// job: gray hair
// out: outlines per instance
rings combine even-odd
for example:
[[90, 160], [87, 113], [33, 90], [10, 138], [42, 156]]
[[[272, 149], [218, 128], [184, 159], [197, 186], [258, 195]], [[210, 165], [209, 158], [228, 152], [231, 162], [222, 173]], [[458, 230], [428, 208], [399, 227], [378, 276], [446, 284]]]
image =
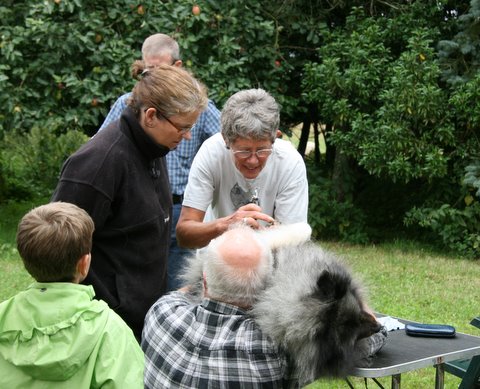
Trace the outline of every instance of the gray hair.
[[178, 43], [171, 37], [165, 34], [159, 33], [148, 36], [145, 40], [142, 46], [142, 57], [144, 61], [146, 57], [156, 56], [164, 54], [168, 54], [172, 57], [172, 61], [174, 62], [181, 59], [180, 56], [180, 52]]
[[221, 116], [222, 134], [228, 146], [238, 138], [249, 138], [257, 140], [269, 139], [273, 142], [275, 140], [280, 121], [280, 110], [276, 101], [269, 93], [262, 89], [251, 89], [238, 92], [231, 96], [227, 101], [222, 111]]
[[[189, 286], [190, 298], [198, 300], [202, 293], [202, 279], [204, 273], [207, 280], [208, 294], [213, 298], [239, 305], [251, 305], [266, 288], [274, 272], [274, 251], [280, 248], [299, 245], [309, 240], [311, 235], [311, 227], [306, 223], [296, 223], [288, 225], [279, 225], [261, 230], [253, 230], [247, 226], [237, 223], [230, 226], [228, 230], [238, 232], [232, 240], [231, 234], [227, 235], [223, 234], [210, 242], [208, 246], [198, 250], [194, 255], [189, 256], [181, 274], [183, 285]], [[236, 249], [232, 241], [236, 241], [237, 247], [258, 248], [259, 256], [258, 266], [248, 273], [241, 274], [236, 267], [226, 265], [224, 260], [220, 256], [226, 244], [231, 244], [230, 249]]]

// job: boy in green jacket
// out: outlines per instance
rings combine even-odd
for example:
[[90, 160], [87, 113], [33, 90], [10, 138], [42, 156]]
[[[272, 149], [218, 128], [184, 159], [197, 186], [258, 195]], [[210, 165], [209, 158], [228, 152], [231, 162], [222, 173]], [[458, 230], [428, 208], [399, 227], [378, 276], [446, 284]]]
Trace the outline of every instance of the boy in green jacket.
[[0, 388], [77, 388], [143, 388], [144, 355], [132, 332], [119, 316], [102, 301], [95, 300], [93, 287], [78, 284], [87, 276], [90, 264], [94, 223], [86, 212], [73, 204], [55, 202], [32, 209], [20, 221], [17, 233], [17, 247], [26, 269], [37, 281], [24, 291], [0, 304]]

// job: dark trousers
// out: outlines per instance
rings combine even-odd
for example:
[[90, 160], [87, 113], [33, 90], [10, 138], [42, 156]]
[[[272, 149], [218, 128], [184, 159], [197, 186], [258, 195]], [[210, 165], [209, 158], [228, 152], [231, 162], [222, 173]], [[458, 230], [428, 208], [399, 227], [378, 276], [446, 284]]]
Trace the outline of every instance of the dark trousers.
[[180, 215], [182, 204], [180, 203], [173, 205], [172, 213], [173, 217], [172, 224], [171, 241], [170, 245], [168, 261], [167, 278], [167, 291], [176, 290], [183, 286], [178, 278], [178, 276], [182, 269], [185, 264], [186, 258], [187, 256], [192, 254], [193, 250], [178, 247], [176, 237], [176, 225], [178, 221]]

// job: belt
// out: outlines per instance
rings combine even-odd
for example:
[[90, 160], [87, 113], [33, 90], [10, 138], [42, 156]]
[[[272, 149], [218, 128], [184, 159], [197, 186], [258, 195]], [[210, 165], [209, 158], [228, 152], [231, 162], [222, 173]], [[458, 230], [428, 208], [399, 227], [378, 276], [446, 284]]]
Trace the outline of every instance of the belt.
[[182, 195], [172, 194], [172, 198], [173, 204], [182, 204], [183, 200], [183, 193]]

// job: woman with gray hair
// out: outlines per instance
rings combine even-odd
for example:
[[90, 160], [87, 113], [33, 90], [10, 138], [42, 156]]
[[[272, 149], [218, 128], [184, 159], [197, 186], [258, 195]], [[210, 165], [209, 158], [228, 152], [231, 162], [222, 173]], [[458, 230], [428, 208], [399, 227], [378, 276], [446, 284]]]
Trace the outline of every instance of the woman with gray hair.
[[145, 69], [143, 61], [136, 61], [133, 70], [138, 80], [133, 89], [128, 108], [123, 111], [120, 120], [114, 121], [68, 158], [62, 169], [61, 177], [51, 200], [74, 203], [88, 212], [95, 224], [92, 252], [92, 264], [84, 283], [93, 285], [97, 297], [107, 302], [126, 322], [140, 340], [145, 315], [150, 307], [166, 290], [166, 273], [172, 214], [172, 198], [164, 156], [184, 139], [191, 139], [190, 130], [207, 103], [205, 87], [183, 68], [167, 65], [160, 65], [153, 69]]
[[308, 186], [305, 164], [300, 155], [289, 142], [276, 138], [280, 117], [279, 107], [274, 98], [262, 89], [251, 89], [238, 92], [229, 98], [221, 113], [221, 133], [213, 136], [203, 143], [193, 162], [184, 196], [181, 213], [176, 231], [179, 244], [186, 247], [195, 248], [206, 246], [210, 241], [223, 233], [234, 223], [242, 222], [256, 229], [275, 222], [287, 224], [307, 221], [308, 199]]

